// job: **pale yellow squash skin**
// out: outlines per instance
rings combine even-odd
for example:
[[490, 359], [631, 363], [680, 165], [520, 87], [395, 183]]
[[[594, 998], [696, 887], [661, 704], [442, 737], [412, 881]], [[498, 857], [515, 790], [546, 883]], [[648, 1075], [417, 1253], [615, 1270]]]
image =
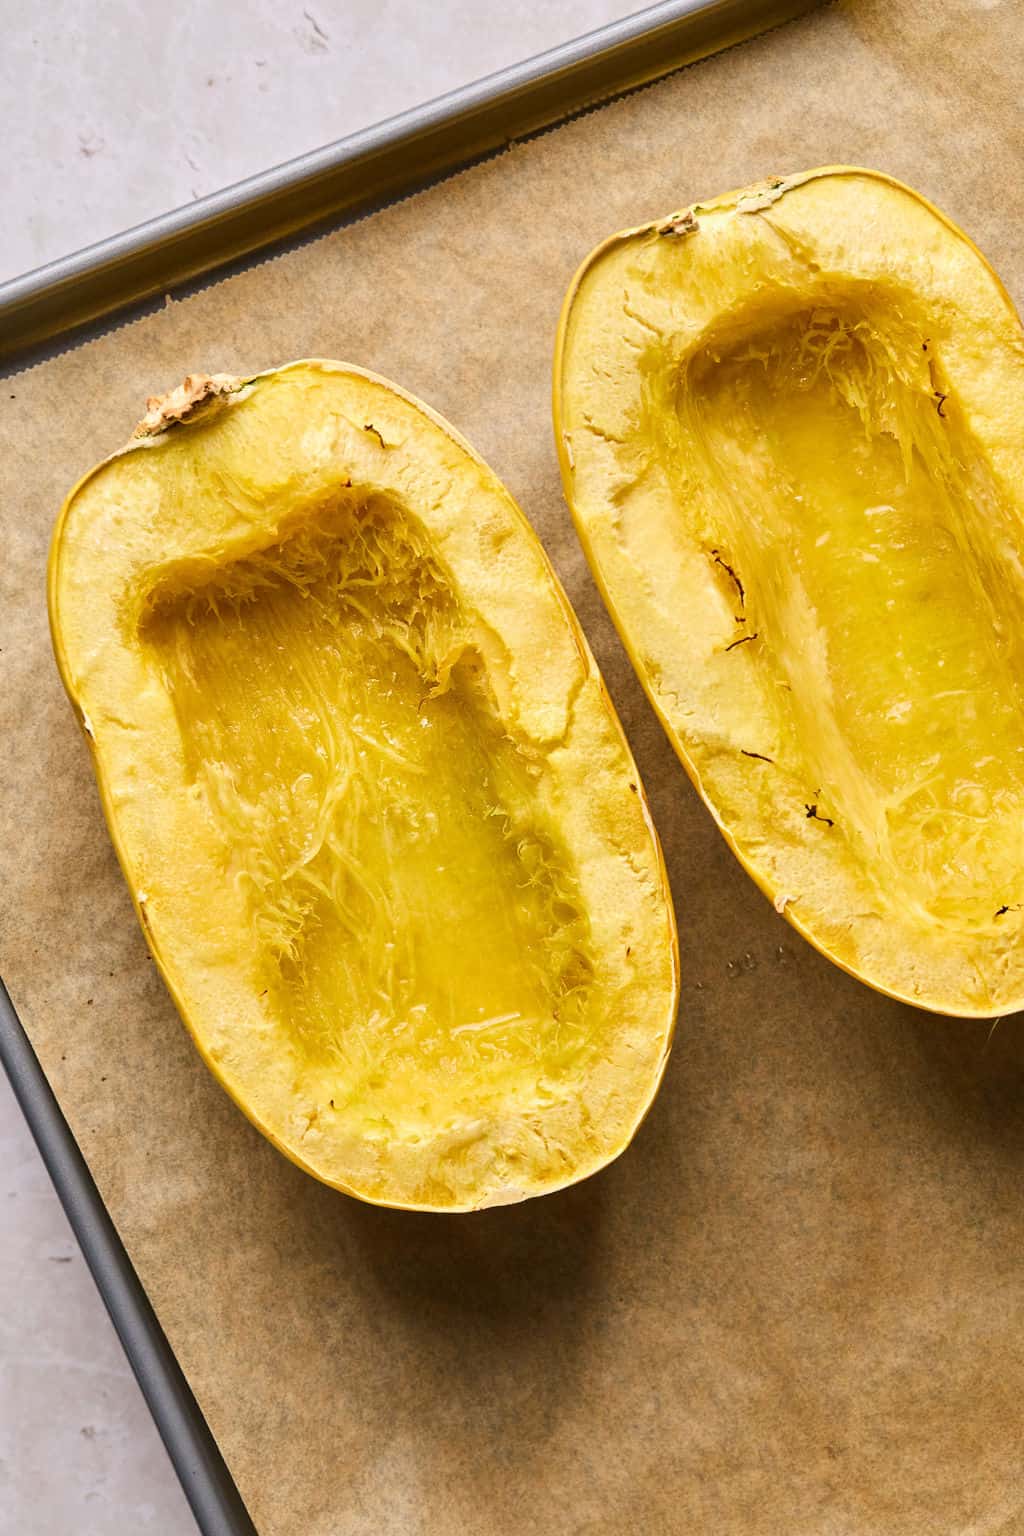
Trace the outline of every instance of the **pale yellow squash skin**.
[[591, 566], [632, 661], [683, 763], [738, 858], [787, 919], [830, 959], [881, 992], [925, 1008], [968, 1017], [998, 1015], [1024, 1006], [1024, 335], [1011, 300], [974, 245], [926, 200], [880, 173], [834, 166], [761, 184], [612, 237], [582, 264], [563, 307], [554, 368], [555, 429], [566, 495]]
[[545, 1193], [592, 1174], [624, 1150], [656, 1094], [670, 1046], [679, 992], [675, 924], [663, 861], [635, 766], [586, 642], [534, 532], [498, 479], [447, 423], [385, 380], [336, 362], [308, 360], [243, 381], [217, 378], [153, 403], [141, 437], [89, 474], [70, 495], [55, 530], [49, 576], [51, 628], [62, 677], [91, 746], [107, 821], [150, 947], [203, 1059], [251, 1120], [288, 1157], [322, 1181], [373, 1203], [420, 1210], [465, 1211]]

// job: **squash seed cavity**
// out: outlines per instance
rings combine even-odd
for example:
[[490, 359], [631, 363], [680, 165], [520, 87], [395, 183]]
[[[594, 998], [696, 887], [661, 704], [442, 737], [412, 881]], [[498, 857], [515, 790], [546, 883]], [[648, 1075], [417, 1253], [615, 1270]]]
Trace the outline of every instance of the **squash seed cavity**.
[[353, 492], [336, 505], [313, 510], [284, 540], [203, 574], [170, 568], [150, 578], [141, 631], [172, 699], [192, 780], [201, 786], [222, 839], [225, 868], [248, 894], [261, 991], [338, 1115], [355, 1117], [362, 1129], [434, 1129], [439, 1092], [454, 1115], [479, 1115], [511, 1094], [541, 1099], [582, 1069], [600, 1042], [590, 1002], [594, 972], [589, 927], [571, 857], [535, 806], [544, 761], [504, 728], [454, 587], [417, 519], [383, 495], [363, 499]]

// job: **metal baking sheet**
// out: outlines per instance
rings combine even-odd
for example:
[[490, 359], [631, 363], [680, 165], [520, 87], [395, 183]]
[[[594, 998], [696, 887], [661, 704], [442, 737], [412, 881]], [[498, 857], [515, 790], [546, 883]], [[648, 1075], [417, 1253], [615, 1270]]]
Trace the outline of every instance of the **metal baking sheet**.
[[[110, 319], [234, 263], [244, 265], [273, 246], [352, 219], [612, 96], [813, 8], [819, 0], [665, 0], [657, 5], [420, 107], [0, 286], [0, 374], [7, 375], [88, 335]], [[6, 991], [0, 983], [0, 1060], [5, 1068], [204, 1536], [251, 1536], [255, 1529], [136, 1274]]]
[[38, 357], [45, 342], [65, 343], [72, 331], [218, 268], [329, 221], [333, 224], [379, 206], [591, 106], [812, 9], [822, 0], [663, 0], [628, 17], [157, 218], [0, 285], [0, 362]]

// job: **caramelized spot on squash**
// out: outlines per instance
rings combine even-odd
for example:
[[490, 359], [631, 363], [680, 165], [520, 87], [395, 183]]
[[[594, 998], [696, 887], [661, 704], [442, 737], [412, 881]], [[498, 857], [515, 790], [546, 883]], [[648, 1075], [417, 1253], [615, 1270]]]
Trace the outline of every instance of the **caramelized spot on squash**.
[[204, 575], [169, 568], [152, 581], [140, 626], [173, 701], [192, 782], [200, 786], [221, 836], [225, 869], [248, 892], [259, 990], [334, 1109], [360, 1133], [435, 1131], [440, 1101], [453, 1121], [481, 1116], [509, 1101], [540, 1103], [582, 1070], [600, 1043], [605, 1023], [591, 996], [594, 969], [588, 923], [571, 860], [556, 830], [539, 819], [535, 791], [545, 766], [537, 751], [504, 728], [451, 582], [417, 519], [383, 495], [361, 499], [353, 492], [334, 505], [309, 512], [286, 539]]

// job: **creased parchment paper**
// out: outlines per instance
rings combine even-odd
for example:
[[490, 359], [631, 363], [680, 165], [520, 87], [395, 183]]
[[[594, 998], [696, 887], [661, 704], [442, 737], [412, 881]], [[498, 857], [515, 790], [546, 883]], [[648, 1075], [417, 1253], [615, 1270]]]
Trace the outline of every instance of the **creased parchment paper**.
[[[835, 161], [861, 162], [911, 181], [971, 232], [1019, 301], [1024, 295], [1024, 162], [1020, 107], [1024, 17], [1019, 0], [849, 0], [587, 116], [374, 217], [244, 273], [3, 384], [2, 684], [3, 970], [26, 1026], [184, 1369], [263, 1536], [697, 1536], [981, 1536], [1024, 1531], [1024, 1026], [939, 1020], [881, 999], [822, 960], [790, 930], [734, 862], [662, 737], [595, 594], [560, 495], [549, 417], [550, 350], [561, 299], [576, 264], [607, 232], [758, 178]], [[86, 752], [50, 661], [43, 572], [50, 525], [73, 480], [128, 435], [146, 397], [197, 369], [247, 372], [306, 354], [350, 359], [393, 377], [450, 417], [512, 487], [551, 553], [596, 651], [639, 760], [668, 859], [680, 923], [684, 983], [677, 1045], [659, 1101], [630, 1152], [605, 1174], [561, 1196], [467, 1218], [417, 1217], [360, 1206], [301, 1175], [256, 1134], [207, 1074], [155, 975], [108, 842]]]

